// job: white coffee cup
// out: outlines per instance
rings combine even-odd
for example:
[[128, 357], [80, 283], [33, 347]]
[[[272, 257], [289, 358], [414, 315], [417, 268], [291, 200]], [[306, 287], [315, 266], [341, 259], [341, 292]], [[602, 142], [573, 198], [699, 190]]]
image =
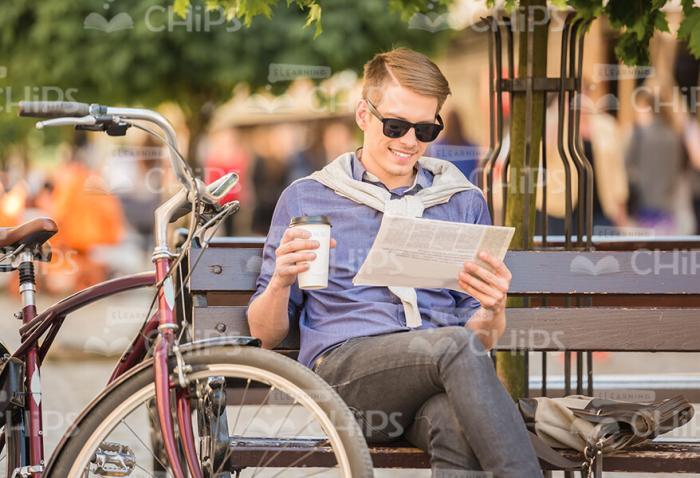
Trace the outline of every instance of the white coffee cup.
[[328, 284], [329, 261], [331, 226], [330, 219], [326, 216], [300, 216], [291, 218], [290, 227], [297, 227], [305, 230], [311, 233], [309, 240], [314, 240], [319, 242], [320, 246], [316, 249], [305, 251], [303, 252], [312, 252], [316, 254], [315, 259], [309, 262], [309, 269], [298, 274], [298, 284], [300, 289], [305, 289], [310, 290], [327, 288]]

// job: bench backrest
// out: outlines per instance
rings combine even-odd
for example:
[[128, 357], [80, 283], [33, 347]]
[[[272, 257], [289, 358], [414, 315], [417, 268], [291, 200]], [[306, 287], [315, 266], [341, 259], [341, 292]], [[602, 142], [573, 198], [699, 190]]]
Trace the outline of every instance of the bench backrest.
[[[673, 351], [700, 351], [700, 250], [651, 250], [579, 252], [578, 251], [510, 251], [504, 260], [514, 275], [509, 295], [527, 297], [530, 307], [508, 309], [508, 329], [498, 344], [498, 349], [565, 350]], [[196, 250], [191, 254], [190, 265], [198, 262], [190, 278], [190, 288], [193, 294], [194, 319], [197, 338], [215, 335], [248, 335], [245, 311], [260, 270], [263, 238], [228, 238], [216, 242], [202, 253]], [[279, 348], [298, 349], [298, 327], [291, 327], [292, 331]]]

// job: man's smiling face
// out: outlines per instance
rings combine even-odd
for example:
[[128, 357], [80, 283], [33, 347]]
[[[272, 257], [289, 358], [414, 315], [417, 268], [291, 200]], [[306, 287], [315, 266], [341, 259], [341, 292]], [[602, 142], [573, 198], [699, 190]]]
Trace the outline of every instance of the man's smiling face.
[[[390, 189], [413, 184], [414, 165], [425, 152], [429, 143], [418, 141], [413, 127], [401, 138], [389, 138], [383, 134], [383, 123], [370, 111], [366, 100], [360, 100], [356, 113], [357, 124], [364, 132], [363, 146], [361, 159], [364, 166], [368, 171], [375, 175]], [[404, 87], [394, 80], [387, 80], [379, 95], [371, 95], [369, 99], [384, 118], [397, 118], [413, 123], [435, 123], [438, 104], [438, 98], [422, 95]], [[372, 101], [374, 97], [380, 100]]]

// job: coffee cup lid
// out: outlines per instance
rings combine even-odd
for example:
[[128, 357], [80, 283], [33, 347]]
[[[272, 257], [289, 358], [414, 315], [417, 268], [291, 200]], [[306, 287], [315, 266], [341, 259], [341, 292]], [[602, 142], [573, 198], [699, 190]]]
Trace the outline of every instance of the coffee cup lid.
[[319, 225], [317, 224], [327, 225], [331, 226], [331, 222], [329, 217], [324, 215], [318, 215], [316, 216], [301, 216], [293, 217], [290, 222], [290, 227], [302, 225]]

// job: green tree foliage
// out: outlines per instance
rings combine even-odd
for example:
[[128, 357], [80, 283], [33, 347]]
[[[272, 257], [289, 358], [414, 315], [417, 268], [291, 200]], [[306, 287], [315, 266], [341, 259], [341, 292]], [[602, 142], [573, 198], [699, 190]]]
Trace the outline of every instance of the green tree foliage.
[[19, 0], [5, 3], [0, 11], [0, 71], [0, 86], [4, 93], [0, 115], [0, 145], [24, 139], [32, 125], [31, 121], [16, 118], [16, 102], [23, 99], [61, 99], [112, 104], [155, 106], [164, 101], [174, 101], [185, 110], [191, 130], [197, 136], [205, 126], [212, 107], [228, 99], [236, 85], [243, 82], [255, 89], [268, 86], [274, 92], [282, 92], [290, 82], [267, 82], [271, 63], [329, 66], [333, 73], [347, 69], [358, 71], [373, 53], [401, 44], [432, 54], [446, 36], [410, 27], [397, 12], [388, 12], [385, 4], [374, 0], [336, 0], [323, 13], [324, 33], [317, 38], [320, 26], [320, 7], [312, 1], [300, 0], [287, 3], [274, 0], [227, 0], [206, 4], [201, 1], [144, 0]]
[[[663, 9], [672, 0], [584, 0], [551, 0], [552, 4], [560, 8], [572, 7], [582, 19], [586, 20], [604, 16], [608, 18], [613, 29], [620, 33], [615, 50], [619, 59], [627, 65], [646, 65], [649, 60], [649, 42], [655, 31], [669, 32], [669, 28]], [[279, 0], [210, 0], [208, 4], [221, 6], [225, 8], [229, 16], [243, 18], [247, 24], [257, 15], [271, 16], [273, 5]], [[694, 0], [681, 0], [683, 18], [678, 33], [680, 39], [688, 42], [690, 50], [696, 57], [700, 57], [700, 8]], [[447, 8], [456, 0], [387, 0], [390, 11], [399, 12], [404, 19], [410, 18], [413, 14], [429, 12], [431, 8]], [[285, 0], [288, 6], [295, 4], [301, 9], [307, 11], [307, 25], [315, 24], [317, 34], [322, 31], [321, 6], [329, 11], [335, 8], [334, 2], [317, 0]], [[505, 0], [506, 10], [513, 10], [529, 1]], [[179, 12], [184, 12], [191, 0], [175, 0]], [[488, 5], [495, 6], [495, 0], [489, 0]]]
[[[569, 0], [557, 2], [573, 7], [582, 18], [589, 19], [605, 15], [609, 19], [611, 27], [620, 32], [615, 51], [619, 59], [629, 65], [646, 65], [649, 61], [649, 42], [655, 31], [669, 32], [669, 28], [665, 14], [662, 9], [670, 0], [637, 0], [633, 1], [619, 0], [611, 0], [604, 6], [602, 0]], [[693, 0], [682, 0], [683, 17], [678, 33], [679, 39], [687, 41], [691, 52], [697, 57], [700, 57], [700, 7], [694, 5]]]

